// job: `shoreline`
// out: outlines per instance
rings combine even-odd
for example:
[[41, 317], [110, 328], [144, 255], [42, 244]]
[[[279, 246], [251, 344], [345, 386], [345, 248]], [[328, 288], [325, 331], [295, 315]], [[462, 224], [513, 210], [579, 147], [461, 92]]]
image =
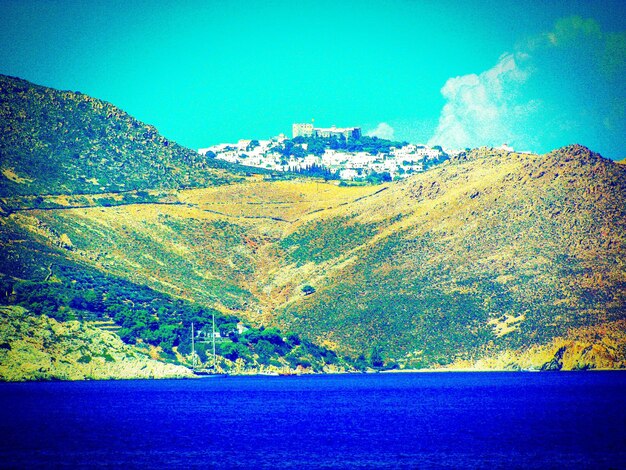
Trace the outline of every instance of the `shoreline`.
[[101, 378], [96, 379], [90, 378], [72, 380], [56, 378], [48, 378], [46, 379], [38, 378], [22, 380], [0, 380], [0, 385], [5, 384], [31, 383], [38, 382], [44, 383], [61, 382], [91, 382], [114, 381], [132, 381], [136, 380], [145, 381], [176, 380], [196, 380], [223, 379], [232, 377], [269, 378], [289, 378], [311, 376], [331, 376], [350, 375], [403, 374], [429, 374], [452, 373], [510, 373], [523, 374], [541, 372], [546, 373], [556, 373], [563, 372], [568, 373], [611, 372], [626, 372], [626, 368], [606, 368], [579, 370], [544, 371], [534, 370], [479, 369], [466, 369], [456, 368], [454, 369], [410, 369], [373, 371], [335, 372], [331, 373], [325, 372], [317, 372], [302, 374], [275, 374], [261, 373], [229, 374], [227, 373], [209, 377], [199, 376], [157, 377], [139, 377]]

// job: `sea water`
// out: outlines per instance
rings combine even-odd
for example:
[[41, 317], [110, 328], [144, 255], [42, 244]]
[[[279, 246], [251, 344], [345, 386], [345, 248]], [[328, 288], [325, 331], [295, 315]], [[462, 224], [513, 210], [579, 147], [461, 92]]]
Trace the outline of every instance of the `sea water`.
[[437, 373], [326, 375], [290, 377], [234, 377], [191, 380], [164, 380], [0, 384], [0, 463], [3, 468], [46, 466], [171, 468], [176, 467], [232, 468], [626, 468], [626, 372], [551, 373]]

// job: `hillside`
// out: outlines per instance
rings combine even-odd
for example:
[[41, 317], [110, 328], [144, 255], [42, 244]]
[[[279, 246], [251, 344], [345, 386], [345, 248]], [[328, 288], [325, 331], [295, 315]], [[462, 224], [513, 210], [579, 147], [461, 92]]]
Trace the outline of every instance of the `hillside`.
[[[374, 198], [364, 201], [312, 225], [296, 228], [287, 238], [312, 242], [284, 252], [302, 266], [313, 260], [312, 273], [317, 279], [318, 294], [304, 302], [288, 302], [280, 308], [279, 318], [299, 331], [310, 331], [330, 341], [362, 351], [373, 346], [411, 367], [448, 362], [454, 359], [472, 359], [496, 350], [546, 343], [576, 327], [594, 325], [626, 317], [626, 273], [624, 269], [626, 172], [619, 166], [577, 145], [542, 156], [473, 151], [464, 160], [445, 165], [395, 186]], [[370, 234], [356, 248], [336, 256], [318, 256], [318, 247], [328, 248], [334, 222], [358, 228], [370, 227]]]
[[33, 84], [17, 78], [0, 75], [0, 197], [23, 195], [110, 193], [138, 190], [206, 186], [228, 183], [234, 179], [233, 171], [242, 172], [241, 168], [224, 162], [208, 159], [161, 136], [154, 127], [140, 122], [112, 104], [85, 95], [79, 92], [61, 91]]
[[557, 370], [622, 369], [626, 368], [626, 320], [613, 321], [596, 325], [570, 329], [564, 336], [557, 336], [547, 343], [534, 344], [516, 349], [506, 350], [484, 355], [478, 359], [472, 360], [457, 360], [447, 368], [466, 370]]
[[[468, 361], [551, 342], [579, 328], [598, 326], [625, 318], [624, 227], [624, 168], [575, 145], [543, 156], [494, 153], [482, 149], [399, 184], [373, 187], [343, 188], [324, 183], [247, 181], [226, 187], [179, 191], [174, 196], [180, 205], [149, 204], [17, 212], [2, 221], [22, 241], [9, 240], [3, 245], [19, 263], [3, 271], [15, 273], [22, 269], [41, 280], [60, 269], [58, 257], [105, 272], [245, 318], [253, 324], [276, 325], [351, 356], [379, 354], [389, 363], [398, 362], [403, 367], [419, 367]], [[22, 251], [28, 239], [42, 247], [54, 247], [54, 253], [38, 259]], [[310, 283], [317, 292], [305, 296], [300, 289]], [[34, 252], [42, 255], [48, 248], [39, 248]]]
[[[519, 154], [479, 148], [401, 182], [376, 186], [344, 187], [310, 180], [266, 181], [259, 177], [232, 177], [229, 184], [185, 189], [145, 178], [140, 201], [112, 192], [91, 195], [33, 193], [33, 198], [10, 197], [11, 208], [0, 217], [0, 295], [4, 303], [19, 303], [37, 313], [114, 319], [131, 332], [125, 338], [172, 346], [181, 342], [197, 306], [203, 319], [210, 310], [227, 318], [237, 318], [256, 328], [275, 327], [297, 334], [306, 347], [276, 338], [274, 346], [258, 346], [259, 337], [246, 345], [255, 365], [261, 349], [291, 355], [294, 364], [309, 364], [318, 371], [339, 363], [343, 354], [357, 359], [357, 364], [407, 368], [440, 366], [542, 368], [560, 354], [563, 368], [624, 367], [625, 341], [621, 326], [626, 318], [626, 168], [576, 144], [544, 155]], [[12, 171], [19, 176], [28, 170], [17, 161]], [[284, 358], [266, 356], [267, 361], [285, 365]], [[315, 345], [333, 349], [333, 355]]]
[[132, 378], [188, 378], [194, 376], [188, 368], [164, 363], [152, 359], [144, 352], [124, 344], [117, 336], [77, 321], [61, 323], [44, 316], [33, 316], [20, 307], [0, 307], [0, 380], [8, 381], [41, 380], [127, 379]]

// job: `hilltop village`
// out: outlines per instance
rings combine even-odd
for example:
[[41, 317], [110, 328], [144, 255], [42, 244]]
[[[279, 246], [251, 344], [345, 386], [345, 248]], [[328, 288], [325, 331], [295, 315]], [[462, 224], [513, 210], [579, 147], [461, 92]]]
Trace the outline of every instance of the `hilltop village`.
[[267, 140], [240, 140], [236, 143], [225, 143], [197, 150], [200, 154], [238, 164], [283, 172], [306, 172], [312, 170], [322, 170], [328, 175], [336, 179], [357, 181], [375, 177], [386, 180], [401, 179], [426, 170], [429, 167], [442, 162], [458, 152], [452, 151], [445, 151], [439, 146], [430, 147], [422, 144], [411, 144], [407, 142], [395, 142], [375, 137], [363, 136], [359, 127], [341, 127], [317, 128], [311, 123], [293, 123], [292, 128], [292, 139], [282, 134]]

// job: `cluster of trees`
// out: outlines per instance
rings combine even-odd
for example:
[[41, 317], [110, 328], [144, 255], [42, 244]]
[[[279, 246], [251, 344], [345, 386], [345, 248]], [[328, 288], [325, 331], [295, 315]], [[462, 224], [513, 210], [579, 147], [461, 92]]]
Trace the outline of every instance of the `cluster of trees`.
[[180, 343], [182, 338], [189, 335], [190, 323], [195, 322], [199, 325], [209, 324], [214, 314], [217, 325], [236, 323], [236, 318], [224, 315], [213, 309], [204, 307], [157, 292], [147, 287], [134, 284], [112, 276], [88, 274], [82, 271], [73, 271], [70, 279], [59, 275], [61, 281], [18, 281], [3, 277], [0, 289], [4, 292], [3, 301], [23, 306], [36, 314], [43, 314], [60, 321], [110, 319], [121, 326], [119, 334], [125, 342], [132, 343], [139, 339], [146, 343], [162, 347], [164, 351], [169, 352]]
[[392, 180], [391, 174], [388, 172], [381, 172], [371, 171], [365, 179], [368, 183], [375, 184], [380, 184], [386, 182], [391, 182]]
[[[313, 136], [299, 136], [289, 140], [285, 140], [280, 146], [276, 147], [276, 151], [286, 157], [292, 156], [298, 158], [302, 158], [309, 154], [320, 156], [324, 153], [326, 149], [337, 150], [341, 150], [349, 152], [358, 152], [363, 151], [373, 154], [384, 153], [389, 154], [392, 147], [401, 147], [408, 144], [407, 142], [392, 141], [375, 137], [361, 136], [358, 140], [351, 137], [346, 139], [343, 135], [325, 138]], [[306, 144], [306, 150], [304, 150], [303, 144]]]
[[[161, 347], [165, 356], [175, 360], [174, 347], [183, 355], [191, 353], [191, 323], [198, 330], [212, 331], [213, 321], [222, 338], [217, 344], [217, 353], [224, 358], [234, 361], [240, 358], [247, 363], [282, 366], [281, 357], [293, 367], [302, 366], [321, 370], [324, 365], [336, 363], [339, 359], [334, 352], [302, 339], [294, 333], [283, 333], [277, 328], [249, 328], [240, 334], [238, 330], [240, 319], [232, 315], [226, 315], [212, 308], [197, 305], [112, 276], [103, 275], [95, 271], [74, 269], [70, 266], [56, 266], [54, 281], [30, 281], [16, 280], [6, 276], [0, 277], [0, 302], [24, 306], [36, 314], [44, 314], [59, 321], [111, 319], [121, 327], [118, 333], [125, 342], [133, 344], [139, 340], [144, 343]], [[209, 360], [207, 351], [211, 346], [206, 342], [198, 342], [195, 349], [203, 362]]]
[[[261, 328], [257, 329], [251, 328], [239, 335], [235, 329], [228, 334], [228, 340], [221, 340], [216, 343], [216, 354], [231, 361], [242, 360], [247, 363], [255, 363], [261, 365], [273, 365], [279, 367], [284, 365], [279, 359], [284, 359], [291, 368], [301, 367], [321, 370], [326, 365], [341, 362], [348, 363], [352, 361], [348, 358], [340, 359], [336, 353], [326, 348], [320, 347], [309, 341], [302, 339], [295, 333], [284, 334], [277, 328]], [[208, 342], [195, 343], [195, 350], [202, 362], [212, 362], [210, 357], [212, 345]], [[191, 342], [186, 339], [178, 346], [178, 351], [188, 355], [191, 351]]]
[[294, 173], [318, 178], [322, 178], [325, 180], [335, 180], [339, 179], [339, 172], [334, 172], [327, 168], [316, 164], [311, 165], [300, 169], [295, 170]]

